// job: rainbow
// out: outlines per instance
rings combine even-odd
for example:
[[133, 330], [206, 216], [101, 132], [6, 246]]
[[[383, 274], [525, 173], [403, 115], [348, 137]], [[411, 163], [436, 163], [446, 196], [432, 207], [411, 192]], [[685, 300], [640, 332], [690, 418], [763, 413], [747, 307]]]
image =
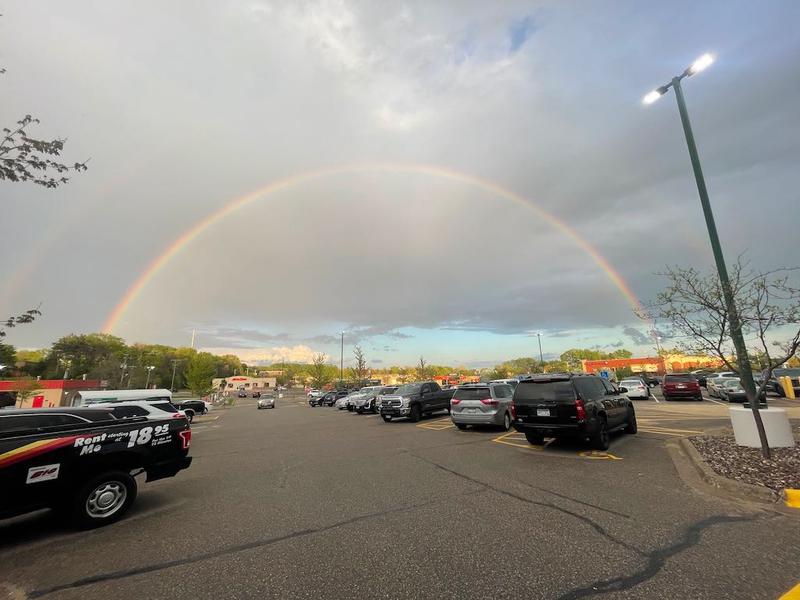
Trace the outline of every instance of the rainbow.
[[298, 184], [333, 175], [383, 172], [426, 175], [461, 182], [512, 201], [535, 212], [540, 218], [554, 227], [581, 248], [606, 275], [634, 310], [641, 310], [641, 305], [625, 281], [606, 259], [574, 229], [566, 223], [524, 197], [492, 181], [440, 166], [393, 163], [361, 163], [336, 166], [300, 173], [267, 185], [245, 195], [235, 198], [185, 231], [149, 264], [129, 288], [107, 318], [103, 327], [103, 333], [111, 333], [125, 313], [155, 275], [161, 271], [178, 253], [214, 224], [259, 199]]

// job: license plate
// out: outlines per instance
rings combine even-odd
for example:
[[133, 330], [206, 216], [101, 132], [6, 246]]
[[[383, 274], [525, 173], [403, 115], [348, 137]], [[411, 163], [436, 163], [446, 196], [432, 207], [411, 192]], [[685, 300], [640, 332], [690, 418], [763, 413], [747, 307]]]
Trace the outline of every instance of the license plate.
[[469, 413], [476, 413], [478, 412], [476, 408], [470, 408], [466, 411]]
[[550, 416], [550, 410], [548, 409], [537, 409], [536, 413], [538, 417], [539, 416]]
[[686, 386], [682, 384], [679, 384], [678, 383], [677, 388], [681, 389], [686, 387]]

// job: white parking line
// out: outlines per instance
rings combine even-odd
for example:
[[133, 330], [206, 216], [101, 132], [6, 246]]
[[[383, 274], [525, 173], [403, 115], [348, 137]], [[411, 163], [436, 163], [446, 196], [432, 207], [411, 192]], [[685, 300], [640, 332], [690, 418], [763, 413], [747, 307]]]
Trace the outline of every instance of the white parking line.
[[704, 398], [709, 401], [720, 405], [727, 406], [727, 403], [725, 403], [715, 400], [710, 397]]

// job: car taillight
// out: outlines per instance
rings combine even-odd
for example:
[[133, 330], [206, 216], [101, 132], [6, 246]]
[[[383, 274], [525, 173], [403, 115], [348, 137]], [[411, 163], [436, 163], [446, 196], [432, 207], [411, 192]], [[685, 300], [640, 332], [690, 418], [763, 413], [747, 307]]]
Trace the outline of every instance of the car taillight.
[[481, 399], [480, 402], [485, 405], [496, 406], [499, 404], [499, 401], [491, 398], [487, 398], [485, 399]]
[[191, 441], [192, 433], [191, 429], [187, 429], [178, 432], [179, 435], [182, 441], [182, 449], [189, 449]]
[[575, 403], [577, 419], [579, 421], [586, 421], [586, 414], [584, 402], [580, 399], [576, 399]]
[[510, 405], [510, 410], [512, 418], [512, 419], [516, 419], [516, 407], [514, 403], [512, 402]]
[[461, 400], [460, 399], [452, 398], [451, 400], [451, 404], [454, 405], [460, 404]]

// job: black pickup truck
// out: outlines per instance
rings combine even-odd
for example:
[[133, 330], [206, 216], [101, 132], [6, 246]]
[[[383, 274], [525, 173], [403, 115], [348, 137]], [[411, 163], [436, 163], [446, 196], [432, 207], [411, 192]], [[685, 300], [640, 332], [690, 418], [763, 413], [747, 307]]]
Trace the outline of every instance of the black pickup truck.
[[420, 420], [424, 414], [428, 414], [442, 410], [450, 411], [450, 402], [456, 389], [444, 390], [434, 381], [403, 384], [397, 388], [392, 395], [383, 395], [380, 410], [381, 418], [386, 422], [390, 422], [396, 417], [407, 417], [416, 422]]
[[77, 525], [84, 528], [96, 527], [116, 521], [126, 512], [136, 498], [137, 486], [134, 475], [145, 471], [147, 482], [174, 476], [181, 470], [189, 467], [192, 459], [188, 455], [192, 431], [184, 416], [154, 420], [141, 417], [117, 419], [111, 408], [89, 408], [81, 407], [20, 410], [8, 409], [0, 411], [0, 519], [47, 507], [52, 508], [72, 518]]

